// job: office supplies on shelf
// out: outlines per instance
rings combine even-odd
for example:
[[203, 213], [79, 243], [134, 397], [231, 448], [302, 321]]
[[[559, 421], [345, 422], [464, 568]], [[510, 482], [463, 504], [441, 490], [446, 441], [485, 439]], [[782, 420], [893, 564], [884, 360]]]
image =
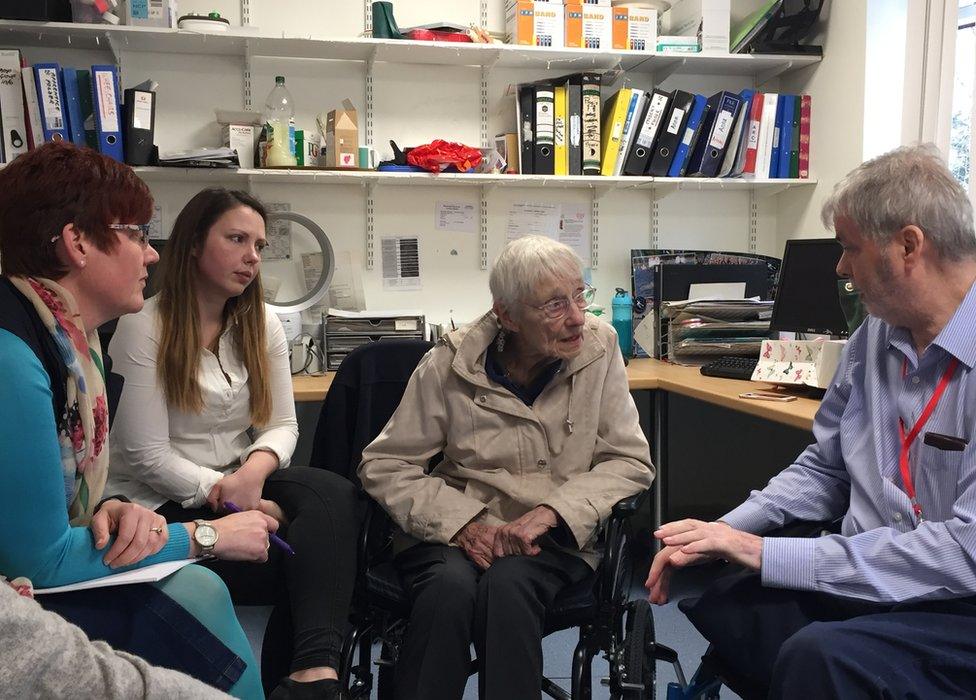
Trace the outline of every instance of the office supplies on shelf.
[[553, 47], [562, 48], [565, 44], [565, 9], [561, 3], [537, 2], [522, 0], [512, 0], [506, 3], [505, 15], [506, 23], [506, 43], [528, 46]]
[[773, 145], [776, 134], [776, 118], [778, 110], [778, 103], [779, 95], [775, 93], [764, 93], [762, 104], [763, 111], [761, 117], [755, 169], [753, 176], [757, 178], [768, 178], [773, 157]]
[[791, 137], [789, 153], [789, 172], [788, 177], [795, 179], [799, 177], [799, 150], [800, 132], [801, 104], [802, 100], [800, 95], [794, 95], [792, 98], [794, 103], [793, 108]]
[[69, 140], [68, 128], [64, 94], [61, 82], [60, 67], [57, 63], [38, 63], [33, 66], [33, 75], [39, 109], [38, 113], [41, 127], [41, 136], [40, 143]]
[[757, 162], [757, 156], [760, 139], [760, 133], [765, 95], [757, 91], [752, 97], [750, 109], [750, 117], [745, 158], [740, 173], [742, 177], [747, 178], [755, 177]]
[[150, 2], [131, 0], [122, 0], [121, 14], [122, 24], [136, 26], [166, 28], [177, 28], [179, 19], [178, 15], [177, 0], [154, 0]]
[[519, 85], [517, 89], [516, 106], [516, 118], [520, 149], [519, 170], [521, 174], [534, 174], [534, 153], [535, 149], [534, 136], [534, 87], [530, 85]]
[[782, 178], [790, 178], [790, 161], [792, 144], [794, 117], [794, 106], [798, 100], [797, 96], [791, 95], [782, 95], [781, 99], [783, 103], [782, 120], [779, 131], [780, 140], [779, 147], [779, 161], [776, 176]]
[[824, 0], [804, 0], [784, 3], [775, 10], [747, 46], [749, 52], [761, 54], [780, 54], [821, 56], [823, 52], [822, 46], [799, 43], [813, 32], [817, 24]]
[[578, 176], [583, 174], [583, 155], [582, 151], [583, 145], [582, 140], [583, 136], [582, 115], [582, 74], [573, 74], [566, 79], [567, 103], [567, 160], [568, 174]]
[[125, 158], [125, 162], [130, 165], [141, 166], [153, 164], [155, 159], [154, 152], [154, 138], [156, 107], [156, 93], [152, 91], [132, 89], [126, 89], [124, 93], [124, 101], [123, 112], [125, 127], [123, 142]]
[[567, 88], [565, 84], [561, 85], [556, 84], [554, 90], [554, 175], [569, 175], [569, 170], [567, 130], [568, 112], [568, 101]]
[[159, 165], [177, 167], [235, 168], [240, 165], [238, 155], [234, 150], [227, 148], [212, 148], [204, 147], [195, 149], [161, 154], [159, 156]]
[[635, 139], [635, 134], [646, 105], [646, 92], [640, 89], [633, 88], [622, 134], [618, 156], [614, 168], [614, 176], [620, 176], [623, 172], [623, 167], [632, 144]]
[[625, 175], [641, 176], [647, 171], [653, 151], [654, 144], [670, 102], [672, 93], [655, 88], [651, 93], [639, 127], [634, 145], [629, 154], [623, 171]]
[[601, 77], [599, 73], [591, 73], [585, 72], [581, 74], [582, 112], [582, 175], [599, 175], [601, 168], [600, 158], [602, 141], [601, 136], [601, 99], [600, 95]]
[[555, 123], [554, 106], [554, 87], [552, 83], [543, 81], [535, 84], [534, 124], [533, 128], [535, 141], [534, 164], [534, 174], [546, 174], [551, 175], [555, 173], [554, 136]]
[[203, 34], [216, 34], [225, 33], [230, 29], [230, 24], [229, 20], [220, 16], [219, 12], [211, 12], [205, 15], [201, 14], [189, 14], [179, 17], [177, 21], [177, 27], [182, 30], [195, 32]]
[[742, 380], [750, 380], [758, 362], [758, 358], [750, 356], [721, 356], [701, 366], [700, 371], [701, 375]]
[[695, 102], [695, 95], [676, 89], [673, 94], [669, 111], [663, 123], [663, 129], [655, 144], [655, 150], [648, 169], [647, 174], [652, 176], [661, 177], [667, 176], [670, 167], [675, 153], [684, 135], [688, 114]]
[[92, 65], [91, 70], [95, 124], [99, 151], [121, 162], [124, 162], [124, 154], [121, 128], [120, 97], [117, 68], [113, 65]]
[[729, 145], [742, 103], [741, 98], [736, 94], [724, 90], [709, 97], [706, 117], [701, 126], [701, 134], [694, 147], [687, 169], [688, 176], [716, 177], [724, 161], [726, 150]]
[[669, 33], [700, 37], [702, 51], [728, 53], [729, 47], [731, 0], [674, 0], [670, 10], [664, 14], [663, 19]]
[[801, 113], [799, 130], [798, 178], [809, 179], [811, 111], [812, 105], [812, 100], [810, 95], [801, 95]]
[[0, 117], [3, 134], [2, 138], [3, 162], [10, 162], [19, 155], [26, 153], [29, 147], [24, 105], [20, 50], [0, 50]]
[[739, 96], [742, 102], [730, 139], [722, 165], [718, 172], [717, 177], [732, 177], [740, 175], [744, 165], [749, 129], [752, 99], [755, 93], [753, 90], [747, 89], [740, 92]]
[[[294, 556], [295, 552], [290, 545], [277, 535], [273, 533], [269, 533], [268, 535], [270, 543], [287, 553]], [[225, 509], [233, 513], [239, 513], [243, 511], [234, 503], [226, 500], [222, 503]]]
[[680, 177], [685, 175], [689, 159], [699, 135], [702, 123], [709, 109], [705, 97], [696, 94], [693, 99], [693, 103], [686, 124], [684, 134], [676, 149], [673, 159], [667, 173], [668, 177]]
[[613, 176], [615, 169], [630, 103], [632, 92], [631, 88], [621, 88], [604, 106], [602, 124], [601, 163], [600, 174], [604, 176]]
[[29, 148], [32, 149], [44, 143], [42, 126], [40, 116], [40, 111], [33, 68], [29, 66], [23, 66], [21, 70], [24, 93], [25, 110], [26, 116]]
[[[71, 141], [77, 146], [87, 146], [84, 117], [82, 115], [82, 106], [81, 102], [82, 86], [79, 80], [79, 71], [65, 66], [62, 70], [62, 78], [65, 97], [65, 108], [67, 115], [68, 128]], [[90, 88], [90, 81], [85, 84]], [[91, 99], [89, 95], [89, 105]]]
[[774, 15], [782, 6], [784, 0], [765, 0], [760, 7], [732, 28], [729, 53], [743, 53], [748, 51], [750, 44]]

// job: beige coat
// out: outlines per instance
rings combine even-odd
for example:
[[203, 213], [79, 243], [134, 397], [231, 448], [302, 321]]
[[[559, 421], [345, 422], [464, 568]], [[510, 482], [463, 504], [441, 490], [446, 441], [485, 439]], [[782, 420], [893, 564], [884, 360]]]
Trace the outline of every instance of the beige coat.
[[[485, 523], [497, 525], [516, 519], [542, 503], [554, 509], [572, 532], [580, 555], [593, 566], [599, 560], [592, 548], [595, 533], [618, 500], [648, 489], [654, 476], [647, 442], [641, 430], [614, 329], [594, 316], [586, 315], [582, 350], [555, 377], [530, 407], [488, 378], [485, 369], [486, 350], [499, 329], [492, 312], [471, 325], [446, 335], [420, 362], [410, 380], [399, 407], [380, 435], [365, 449], [358, 472], [363, 486], [412, 540], [448, 544], [467, 523], [482, 516]], [[428, 476], [423, 468], [439, 451], [445, 456]], [[398, 550], [409, 544], [400, 539]]]

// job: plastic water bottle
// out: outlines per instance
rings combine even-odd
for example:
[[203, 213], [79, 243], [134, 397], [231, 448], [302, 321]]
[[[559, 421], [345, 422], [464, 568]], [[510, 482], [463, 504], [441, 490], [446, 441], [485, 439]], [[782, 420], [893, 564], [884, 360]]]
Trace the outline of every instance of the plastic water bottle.
[[285, 84], [285, 78], [279, 75], [275, 78], [276, 86], [269, 94], [265, 104], [264, 118], [268, 145], [267, 149], [266, 166], [296, 166], [294, 107], [293, 99]]
[[612, 324], [618, 335], [618, 341], [623, 357], [628, 358], [632, 357], [633, 338], [632, 334], [633, 312], [633, 301], [629, 292], [621, 288], [616, 288], [612, 303]]

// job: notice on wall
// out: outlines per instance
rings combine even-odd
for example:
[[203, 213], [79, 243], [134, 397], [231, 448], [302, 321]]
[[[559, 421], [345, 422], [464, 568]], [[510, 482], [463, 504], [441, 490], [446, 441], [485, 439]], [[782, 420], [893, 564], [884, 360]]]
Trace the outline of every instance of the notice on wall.
[[418, 291], [422, 289], [420, 268], [419, 239], [415, 237], [404, 237], [393, 236], [381, 238], [381, 252], [383, 288], [388, 291]]
[[436, 230], [470, 233], [477, 233], [478, 224], [476, 214], [477, 205], [465, 202], [451, 202], [437, 201], [435, 211], [435, 226]]
[[151, 240], [159, 240], [168, 238], [168, 232], [165, 232], [163, 227], [162, 206], [158, 204], [154, 204], [154, 208], [152, 217], [149, 223], [149, 236]]
[[[262, 261], [271, 261], [290, 260], [292, 256], [292, 245], [291, 230], [292, 222], [283, 220], [276, 220], [269, 225], [266, 233], [268, 244], [262, 254]], [[290, 203], [266, 203], [267, 212], [291, 212], [291, 207]]]
[[572, 203], [555, 204], [547, 203], [513, 203], [509, 211], [507, 225], [507, 240], [511, 241], [527, 235], [543, 235], [559, 241], [571, 247], [587, 265], [589, 258], [588, 242], [590, 227], [590, 214], [588, 205]]

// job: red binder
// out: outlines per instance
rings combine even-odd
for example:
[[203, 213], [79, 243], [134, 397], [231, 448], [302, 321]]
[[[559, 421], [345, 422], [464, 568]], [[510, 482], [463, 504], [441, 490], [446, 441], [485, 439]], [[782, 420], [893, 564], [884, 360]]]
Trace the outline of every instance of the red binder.
[[763, 93], [756, 92], [753, 97], [751, 108], [747, 146], [745, 162], [742, 173], [743, 176], [755, 175], [760, 126], [762, 116], [764, 99]]
[[799, 157], [799, 177], [805, 179], [809, 178], [810, 139], [811, 117], [811, 95], [802, 95], [800, 106], [800, 134]]

